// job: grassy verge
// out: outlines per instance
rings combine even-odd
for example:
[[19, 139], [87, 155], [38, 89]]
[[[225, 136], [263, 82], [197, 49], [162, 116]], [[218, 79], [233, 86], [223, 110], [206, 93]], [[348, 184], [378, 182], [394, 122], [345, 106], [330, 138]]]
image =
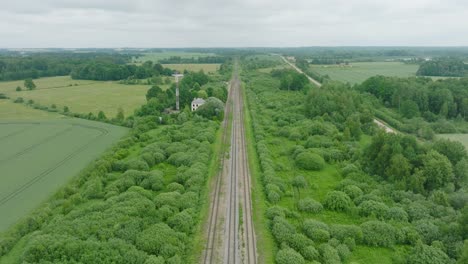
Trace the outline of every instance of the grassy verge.
[[[259, 263], [274, 263], [274, 254], [277, 250], [272, 236], [269, 230], [267, 220], [264, 216], [267, 208], [266, 201], [261, 180], [261, 172], [258, 157], [255, 148], [255, 142], [253, 133], [253, 129], [251, 125], [251, 116], [245, 99], [244, 101], [244, 121], [247, 144], [247, 152], [252, 184], [252, 194], [253, 218], [254, 225], [256, 236], [258, 259]], [[245, 89], [243, 85], [241, 88], [244, 98], [246, 98]]]

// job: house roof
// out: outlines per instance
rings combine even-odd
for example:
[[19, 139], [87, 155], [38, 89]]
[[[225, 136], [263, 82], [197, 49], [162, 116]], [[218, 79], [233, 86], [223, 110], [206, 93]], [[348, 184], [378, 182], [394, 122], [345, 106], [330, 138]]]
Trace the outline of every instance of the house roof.
[[203, 104], [205, 103], [205, 100], [201, 98], [195, 98], [192, 102], [192, 104], [200, 104], [198, 105]]

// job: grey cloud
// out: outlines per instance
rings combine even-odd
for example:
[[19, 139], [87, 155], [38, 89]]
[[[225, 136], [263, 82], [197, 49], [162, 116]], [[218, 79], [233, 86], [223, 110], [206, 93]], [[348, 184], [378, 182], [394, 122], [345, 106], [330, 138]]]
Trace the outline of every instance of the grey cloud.
[[259, 0], [255, 1], [249, 0], [174, 0], [170, 1], [152, 0], [18, 0], [2, 2], [0, 12], [0, 47], [144, 47], [235, 46], [297, 46], [320, 45], [468, 45], [468, 29], [466, 29], [466, 18], [468, 14], [468, 3], [462, 0], [391, 0], [331, 0], [327, 1], [309, 0]]

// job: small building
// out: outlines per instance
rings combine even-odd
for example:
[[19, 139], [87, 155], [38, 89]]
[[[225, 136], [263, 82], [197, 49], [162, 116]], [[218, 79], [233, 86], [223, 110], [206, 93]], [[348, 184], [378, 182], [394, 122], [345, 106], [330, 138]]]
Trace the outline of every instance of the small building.
[[205, 100], [201, 98], [196, 98], [192, 101], [191, 106], [192, 111], [196, 111], [198, 108], [199, 107], [205, 103]]

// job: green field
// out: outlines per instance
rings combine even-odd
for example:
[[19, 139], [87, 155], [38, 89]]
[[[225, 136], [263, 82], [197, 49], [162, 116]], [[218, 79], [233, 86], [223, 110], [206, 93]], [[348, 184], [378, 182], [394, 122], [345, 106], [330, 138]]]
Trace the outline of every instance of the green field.
[[58, 114], [45, 111], [37, 110], [22, 104], [16, 104], [8, 100], [0, 100], [0, 120], [33, 120], [54, 119], [58, 119], [64, 117]]
[[468, 148], [468, 134], [438, 134], [437, 137], [449, 139], [454, 141], [458, 141], [462, 143], [465, 147], [467, 150]]
[[351, 63], [347, 66], [331, 65], [311, 65], [309, 69], [321, 75], [328, 75], [333, 80], [352, 83], [351, 84], [360, 83], [373, 76], [378, 75], [402, 77], [406, 77], [415, 76], [419, 66], [414, 64], [406, 64], [399, 62], [361, 62], [357, 63]]
[[197, 72], [201, 70], [202, 70], [206, 73], [213, 73], [219, 70], [220, 64], [163, 64], [163, 66], [180, 72], [184, 72], [184, 70], [193, 71]]
[[146, 53], [142, 56], [138, 58], [134, 58], [133, 62], [136, 63], [141, 63], [146, 61], [150, 61], [157, 62], [162, 59], [167, 59], [175, 56], [187, 59], [188, 58], [196, 58], [203, 57], [214, 56], [217, 54], [211, 53], [201, 53], [193, 52], [171, 51], [166, 51], [164, 52], [158, 52]]
[[[26, 215], [54, 193], [57, 189], [79, 173], [87, 164], [96, 158], [113, 143], [127, 133], [127, 129], [107, 124], [78, 119], [64, 118], [60, 120], [41, 120], [33, 113], [25, 111], [20, 115], [31, 118], [36, 117], [34, 121], [20, 120], [16, 121], [10, 120], [0, 120], [0, 179], [0, 211], [2, 215], [0, 219], [0, 231], [4, 231], [19, 219]], [[0, 110], [9, 106], [0, 102]], [[50, 114], [52, 118], [61, 117]]]
[[37, 87], [34, 91], [15, 91], [17, 86], [23, 86], [23, 81], [0, 82], [0, 93], [4, 93], [13, 99], [19, 97], [23, 97], [27, 102], [30, 98], [41, 105], [48, 106], [55, 104], [60, 110], [64, 106], [68, 106], [71, 112], [80, 113], [87, 113], [91, 112], [96, 113], [103, 110], [107, 117], [111, 118], [115, 116], [119, 107], [122, 107], [126, 116], [132, 114], [134, 110], [146, 102], [145, 95], [150, 85], [127, 85], [112, 81], [102, 81], [74, 80], [67, 76], [61, 76], [59, 77], [51, 77], [34, 80]]

